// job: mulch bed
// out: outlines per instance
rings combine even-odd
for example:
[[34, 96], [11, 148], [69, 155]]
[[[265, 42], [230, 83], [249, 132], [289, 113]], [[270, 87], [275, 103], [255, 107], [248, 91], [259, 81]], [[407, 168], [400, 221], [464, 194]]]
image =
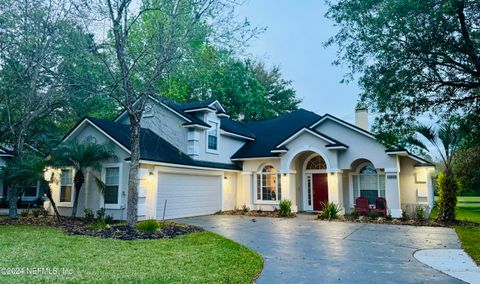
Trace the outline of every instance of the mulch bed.
[[49, 217], [20, 217], [16, 220], [4, 219], [0, 219], [0, 225], [20, 225], [43, 226], [53, 227], [62, 229], [67, 235], [79, 235], [103, 238], [110, 238], [124, 240], [151, 239], [157, 239], [172, 238], [193, 233], [205, 231], [203, 228], [195, 226], [170, 222], [161, 222], [164, 224], [163, 228], [151, 233], [142, 232], [128, 226], [123, 223], [116, 223], [108, 225], [106, 229], [97, 229], [91, 228], [92, 223], [80, 218], [73, 221], [64, 217], [59, 223], [53, 217], [47, 216]]
[[218, 215], [235, 215], [253, 217], [264, 217], [285, 218], [291, 218], [296, 217], [296, 213], [292, 213], [288, 216], [284, 217], [285, 216], [280, 216], [279, 211], [263, 211], [251, 210], [247, 211], [243, 210], [231, 210], [229, 211], [223, 211], [218, 213]]
[[[442, 227], [451, 227], [455, 225], [470, 226], [479, 226], [479, 224], [470, 222], [463, 221], [459, 221], [451, 223], [439, 222], [435, 220], [425, 220], [421, 221], [413, 219], [405, 220], [400, 219], [396, 219], [388, 220], [384, 217], [370, 218], [366, 216], [355, 217], [351, 216], [343, 216], [339, 218], [331, 221], [349, 222], [354, 223], [386, 224], [387, 225], [400, 225], [419, 226]], [[320, 220], [324, 220], [328, 221], [327, 219], [317, 218]]]

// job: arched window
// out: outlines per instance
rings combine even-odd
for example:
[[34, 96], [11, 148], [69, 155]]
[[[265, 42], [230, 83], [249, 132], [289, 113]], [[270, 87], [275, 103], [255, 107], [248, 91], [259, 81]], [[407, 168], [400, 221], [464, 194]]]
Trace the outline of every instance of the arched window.
[[372, 164], [369, 164], [364, 166], [360, 169], [359, 173], [362, 174], [377, 174], [377, 170], [374, 168]]
[[257, 172], [257, 200], [262, 201], [276, 201], [281, 199], [281, 176], [274, 167], [270, 165], [267, 165], [262, 168], [261, 172]]
[[354, 197], [355, 199], [360, 196], [367, 197], [369, 204], [374, 204], [374, 199], [380, 196], [385, 198], [385, 175], [379, 174], [376, 168], [370, 163], [359, 165], [357, 173], [353, 175], [353, 181]]
[[326, 169], [326, 164], [323, 158], [319, 155], [310, 159], [307, 164], [306, 167], [307, 170], [317, 170]]

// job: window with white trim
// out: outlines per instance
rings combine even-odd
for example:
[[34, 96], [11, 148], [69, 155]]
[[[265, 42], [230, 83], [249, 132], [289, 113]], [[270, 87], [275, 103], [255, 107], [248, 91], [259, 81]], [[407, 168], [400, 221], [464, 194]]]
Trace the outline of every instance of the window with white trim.
[[59, 202], [62, 203], [71, 203], [73, 199], [73, 170], [71, 169], [64, 169], [61, 171], [60, 186], [60, 195]]
[[107, 206], [107, 204], [111, 204], [115, 205], [119, 203], [119, 199], [120, 177], [120, 168], [118, 167], [106, 167], [105, 170], [105, 182], [104, 202]]
[[212, 127], [207, 131], [207, 149], [210, 150], [217, 151], [218, 149], [218, 124], [217, 122], [209, 121], [209, 125]]
[[359, 169], [358, 174], [353, 174], [353, 188], [354, 200], [361, 196], [367, 198], [370, 204], [374, 204], [374, 200], [378, 197], [385, 197], [385, 174], [379, 174], [372, 164], [368, 164], [363, 166]]
[[257, 182], [257, 188], [256, 186], [257, 194], [257, 201], [276, 201], [281, 200], [281, 176], [273, 166], [267, 165], [262, 168], [262, 171], [256, 174]]

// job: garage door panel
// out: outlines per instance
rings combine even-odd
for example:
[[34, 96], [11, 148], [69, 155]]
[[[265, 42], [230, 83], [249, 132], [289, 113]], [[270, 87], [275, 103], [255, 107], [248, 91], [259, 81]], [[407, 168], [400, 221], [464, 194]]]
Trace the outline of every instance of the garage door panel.
[[158, 183], [157, 206], [157, 218], [162, 218], [164, 209], [165, 199], [167, 203], [165, 214], [165, 218], [169, 219], [194, 216], [205, 215], [215, 213], [221, 209], [220, 188], [220, 176], [208, 176], [164, 173], [160, 173]]

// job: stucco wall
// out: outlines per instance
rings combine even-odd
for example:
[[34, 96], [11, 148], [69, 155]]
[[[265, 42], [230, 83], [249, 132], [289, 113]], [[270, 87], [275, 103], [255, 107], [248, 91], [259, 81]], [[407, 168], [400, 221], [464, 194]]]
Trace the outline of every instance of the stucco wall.
[[341, 169], [349, 169], [353, 162], [359, 159], [367, 159], [371, 161], [376, 168], [396, 168], [397, 166], [395, 157], [391, 157], [385, 153], [385, 147], [380, 143], [375, 140], [347, 127], [345, 127], [331, 120], [326, 120], [314, 129], [317, 130], [349, 146], [348, 150], [344, 151], [339, 151], [339, 162], [338, 167]]
[[415, 167], [416, 161], [406, 157], [401, 157], [400, 162], [401, 170], [399, 175], [400, 177], [400, 190], [402, 209], [407, 211], [409, 213], [413, 213], [416, 204], [420, 203], [427, 204], [428, 202], [427, 198], [428, 190], [428, 178], [429, 172], [427, 168], [421, 167]]
[[237, 185], [237, 179], [238, 173], [230, 172], [225, 172], [224, 177], [222, 181], [222, 209], [223, 211], [230, 210], [234, 210], [236, 207]]
[[[94, 127], [87, 124], [68, 139], [75, 139], [80, 142], [93, 138], [98, 144], [107, 144], [111, 147], [115, 157], [103, 164], [118, 164], [121, 169], [119, 196], [120, 200], [120, 209], [107, 209], [105, 213], [112, 216], [116, 219], [125, 219], [126, 215], [126, 211], [128, 176], [129, 164], [124, 160], [129, 156], [127, 152], [114, 143], [100, 132]], [[103, 198], [95, 182], [95, 176], [101, 179], [101, 172], [90, 170], [86, 174], [85, 183], [80, 192], [77, 210], [77, 216], [84, 216], [84, 209], [88, 208], [95, 211], [99, 209], [103, 206]], [[60, 215], [70, 216], [73, 208], [69, 205], [64, 205], [60, 204], [60, 170], [49, 170], [54, 173], [54, 177], [51, 183], [52, 195], [57, 205]], [[53, 213], [53, 209], [47, 204], [48, 210]]]

